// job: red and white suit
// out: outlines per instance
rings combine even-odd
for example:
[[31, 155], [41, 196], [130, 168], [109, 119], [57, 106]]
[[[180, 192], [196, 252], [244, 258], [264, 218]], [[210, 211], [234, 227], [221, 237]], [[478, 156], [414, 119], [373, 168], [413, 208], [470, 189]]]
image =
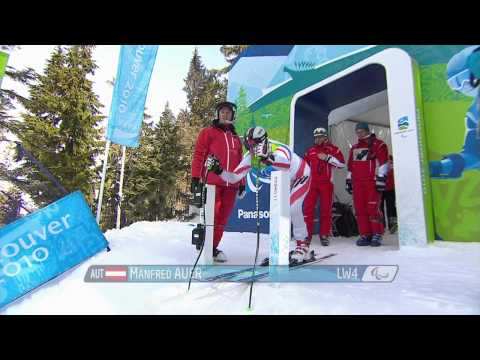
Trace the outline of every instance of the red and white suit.
[[[293, 235], [295, 240], [306, 240], [308, 237], [307, 227], [304, 219], [303, 208], [303, 203], [310, 186], [310, 168], [306, 161], [290, 150], [288, 146], [281, 145], [279, 146], [273, 144], [273, 151], [269, 157], [264, 161], [265, 165], [271, 166], [275, 170], [279, 170], [288, 171], [290, 176], [290, 213], [293, 226]], [[244, 157], [240, 164], [233, 172], [223, 171], [220, 176], [225, 181], [235, 183], [244, 178], [252, 167], [252, 158], [249, 152]]]

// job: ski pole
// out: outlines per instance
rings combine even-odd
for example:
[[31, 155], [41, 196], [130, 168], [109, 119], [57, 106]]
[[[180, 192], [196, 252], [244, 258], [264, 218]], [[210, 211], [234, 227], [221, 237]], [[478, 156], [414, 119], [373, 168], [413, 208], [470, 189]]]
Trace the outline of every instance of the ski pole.
[[[252, 276], [256, 275], [255, 274], [256, 265], [258, 257], [259, 250], [260, 234], [259, 208], [259, 175], [257, 171], [256, 182], [256, 198], [255, 196], [256, 202], [256, 226], [257, 238], [256, 251], [254, 263], [253, 265]], [[254, 281], [252, 281], [250, 285], [249, 301], [249, 305], [248, 308], [251, 309], [252, 294]]]

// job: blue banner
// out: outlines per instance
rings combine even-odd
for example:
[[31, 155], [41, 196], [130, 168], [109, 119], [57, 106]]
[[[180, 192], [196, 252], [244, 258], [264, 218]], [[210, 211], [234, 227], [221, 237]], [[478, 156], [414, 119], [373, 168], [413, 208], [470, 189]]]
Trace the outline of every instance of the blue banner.
[[99, 228], [82, 193], [77, 191], [43, 208], [0, 229], [0, 308], [6, 305], [25, 294], [80, 263], [106, 248], [108, 244], [103, 234]]
[[[255, 233], [257, 228], [256, 225], [256, 208], [255, 193], [250, 188], [247, 179], [247, 192], [245, 197], [240, 200], [236, 200], [234, 208], [225, 227], [225, 232], [250, 232]], [[270, 198], [270, 183], [262, 183], [259, 192], [259, 208], [260, 228], [260, 232], [264, 234], [269, 234]]]
[[119, 61], [112, 100], [106, 138], [114, 143], [131, 147], [139, 147], [141, 128], [143, 118], [146, 98], [150, 80], [157, 54], [158, 45], [123, 45], [121, 48]]

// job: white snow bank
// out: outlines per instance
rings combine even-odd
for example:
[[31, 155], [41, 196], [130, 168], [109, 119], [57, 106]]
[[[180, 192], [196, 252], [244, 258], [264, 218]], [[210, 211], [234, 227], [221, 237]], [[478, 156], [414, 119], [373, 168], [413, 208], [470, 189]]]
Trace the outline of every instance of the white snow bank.
[[[192, 289], [187, 293], [187, 283], [85, 283], [83, 279], [89, 265], [114, 264], [135, 265], [158, 264], [193, 264], [197, 254], [190, 242], [192, 226], [188, 223], [172, 222], [139, 222], [121, 230], [112, 230], [105, 233], [112, 251], [100, 253], [83, 264], [4, 309], [3, 314], [252, 314], [480, 314], [480, 243], [462, 243], [440, 242], [424, 247], [404, 247], [399, 251], [388, 245], [393, 239], [387, 239], [387, 245], [377, 248], [354, 246], [354, 238], [335, 238], [329, 248], [321, 247], [316, 236], [312, 246], [321, 254], [336, 252], [338, 256], [325, 260], [322, 264], [350, 264], [399, 265], [399, 272], [393, 283], [314, 283], [292, 284], [256, 283], [253, 292], [253, 311], [247, 312], [249, 284], [231, 283], [192, 283]], [[256, 235], [249, 233], [226, 233], [220, 247], [228, 256], [230, 264], [251, 264], [255, 253]], [[268, 235], [262, 235], [259, 259], [268, 256]]]

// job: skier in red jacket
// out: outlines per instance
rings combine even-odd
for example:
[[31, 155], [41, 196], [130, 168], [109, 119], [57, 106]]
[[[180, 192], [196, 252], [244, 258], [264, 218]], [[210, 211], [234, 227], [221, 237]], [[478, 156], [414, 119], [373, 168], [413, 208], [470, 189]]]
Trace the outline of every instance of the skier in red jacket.
[[346, 181], [346, 191], [353, 195], [353, 199], [356, 217], [359, 228], [360, 237], [357, 241], [357, 246], [380, 246], [382, 241], [382, 237], [384, 230], [383, 219], [383, 215], [380, 209], [381, 192], [385, 191], [386, 183], [386, 177], [388, 169], [388, 149], [386, 144], [371, 133], [368, 124], [364, 123], [357, 123], [355, 130], [359, 141], [350, 150], [348, 162], [348, 173]]
[[216, 106], [216, 118], [210, 126], [201, 130], [198, 136], [193, 157], [191, 169], [191, 174], [192, 178], [191, 189], [193, 193], [199, 192], [204, 183], [216, 185], [215, 202], [214, 227], [213, 250], [213, 257], [215, 262], [226, 262], [226, 256], [218, 247], [223, 235], [224, 228], [233, 209], [237, 192], [240, 199], [245, 195], [245, 181], [233, 184], [223, 180], [216, 173], [206, 171], [205, 162], [210, 155], [213, 155], [219, 159], [221, 166], [229, 171], [233, 171], [240, 163], [243, 157], [242, 150], [242, 143], [234, 128], [236, 105], [229, 102], [222, 102]]
[[332, 222], [333, 184], [333, 169], [346, 167], [344, 157], [340, 149], [329, 141], [326, 129], [322, 128], [316, 128], [313, 133], [315, 145], [309, 148], [304, 155], [305, 160], [311, 168], [312, 180], [310, 189], [305, 199], [304, 208], [305, 221], [307, 224], [309, 241], [311, 241], [313, 231], [314, 213], [317, 201], [320, 200], [320, 241], [323, 246], [329, 246], [329, 237], [331, 233]]

